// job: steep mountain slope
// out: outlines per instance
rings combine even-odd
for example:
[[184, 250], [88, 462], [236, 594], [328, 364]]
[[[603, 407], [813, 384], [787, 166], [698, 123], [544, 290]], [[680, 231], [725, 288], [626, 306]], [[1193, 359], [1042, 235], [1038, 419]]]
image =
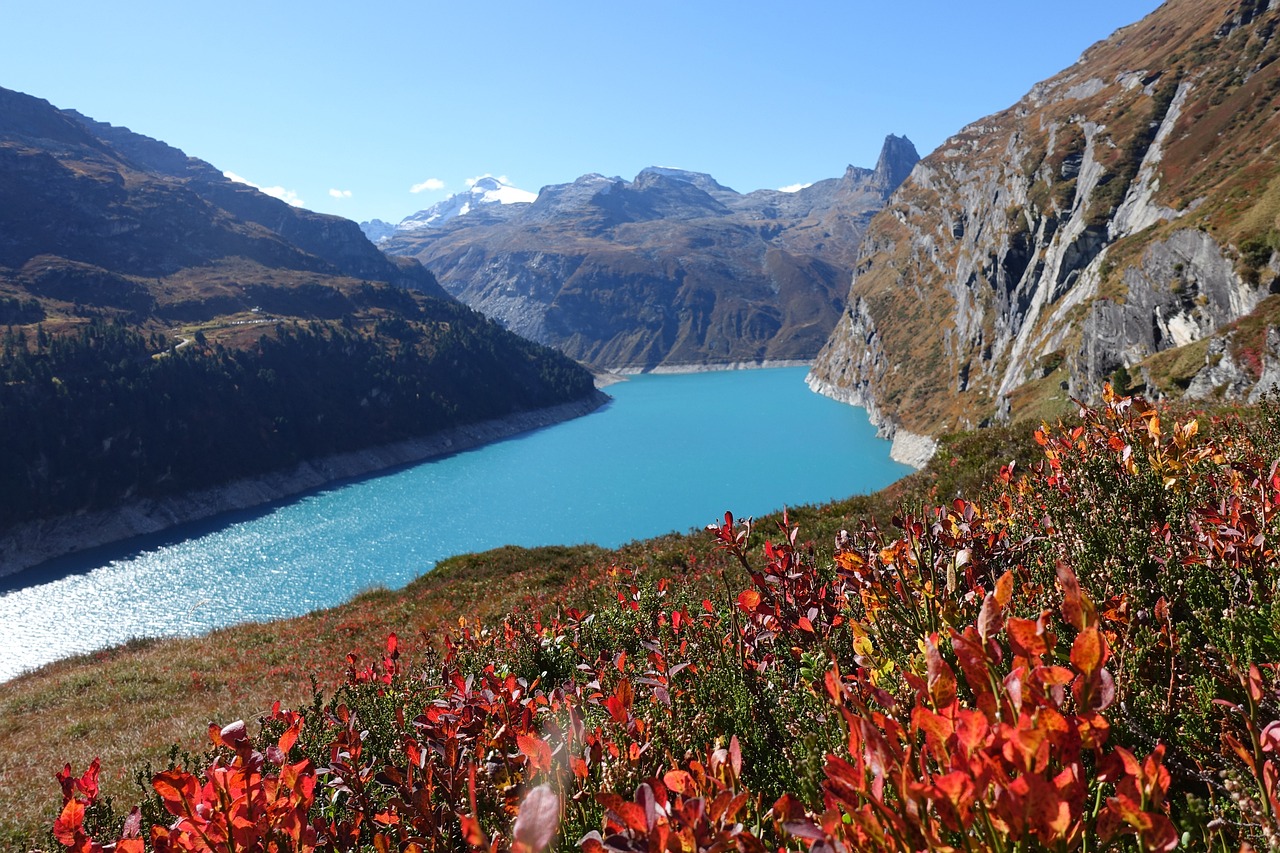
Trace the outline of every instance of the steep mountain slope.
[[838, 319], [857, 244], [868, 221], [919, 158], [907, 139], [890, 136], [875, 170], [850, 167], [842, 178], [826, 180], [794, 193], [764, 190], [742, 195], [719, 184], [710, 175], [660, 167], [645, 169], [631, 182], [592, 174], [567, 184], [545, 187], [532, 204], [490, 205], [431, 228], [398, 232], [380, 246], [390, 254], [415, 257], [436, 274], [447, 291], [513, 330], [599, 368], [651, 369], [665, 366], [812, 359]]
[[1074, 66], [1031, 90], [1017, 105], [964, 128], [920, 163], [867, 232], [845, 313], [809, 376], [812, 388], [869, 408], [886, 430], [927, 435], [1002, 418], [1036, 417], [1067, 405], [1068, 397], [1095, 398], [1107, 377], [1144, 386], [1150, 395], [1249, 393], [1280, 364], [1280, 344], [1264, 315], [1280, 314], [1268, 294], [1276, 288], [1280, 242], [1280, 99], [1280, 45], [1275, 38], [1280, 9], [1262, 0], [1171, 0], [1149, 16], [1090, 48]]
[[223, 177], [215, 168], [162, 143], [81, 116], [20, 93], [0, 91], [0, 373], [0, 566], [9, 567], [12, 525], [186, 492], [324, 457], [418, 437], [440, 430], [570, 401], [595, 399], [590, 375], [562, 355], [522, 340], [450, 298], [417, 262], [385, 257], [350, 221], [297, 209]]

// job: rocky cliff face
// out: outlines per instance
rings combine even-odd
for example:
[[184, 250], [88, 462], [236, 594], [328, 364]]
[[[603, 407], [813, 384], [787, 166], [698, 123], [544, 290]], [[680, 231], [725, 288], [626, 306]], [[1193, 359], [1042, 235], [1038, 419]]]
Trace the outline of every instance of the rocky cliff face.
[[[1033, 88], [1017, 105], [965, 128], [919, 164], [867, 231], [844, 314], [809, 376], [812, 388], [869, 408], [887, 432], [926, 435], [1000, 419], [1048, 416], [1069, 405], [1070, 398], [1093, 399], [1109, 377], [1154, 395], [1244, 393], [1265, 377], [1267, 323], [1261, 319], [1245, 341], [1240, 319], [1273, 310], [1265, 298], [1276, 286], [1276, 251], [1280, 246], [1280, 148], [1280, 45], [1276, 39], [1280, 3], [1171, 0], [1150, 16], [1090, 48], [1074, 66]], [[1225, 360], [1252, 366], [1230, 383], [1194, 379], [1242, 348], [1252, 354]], [[928, 452], [928, 441], [917, 441], [917, 455]]]
[[490, 205], [432, 228], [398, 232], [380, 246], [388, 253], [416, 258], [437, 275], [447, 291], [523, 335], [600, 368], [646, 370], [666, 366], [812, 359], [839, 317], [858, 243], [867, 223], [919, 158], [906, 138], [889, 137], [875, 170], [850, 167], [842, 177], [820, 182], [794, 193], [764, 190], [742, 195], [704, 174], [657, 167], [644, 170], [632, 181], [592, 174], [571, 183], [544, 188], [532, 204]]

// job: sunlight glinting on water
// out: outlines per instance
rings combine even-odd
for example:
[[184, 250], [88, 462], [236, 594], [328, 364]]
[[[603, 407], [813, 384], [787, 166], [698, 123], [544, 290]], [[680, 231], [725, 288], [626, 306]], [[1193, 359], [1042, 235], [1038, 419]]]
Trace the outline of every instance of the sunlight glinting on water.
[[730, 510], [740, 516], [876, 490], [910, 470], [888, 460], [888, 443], [876, 438], [863, 412], [808, 392], [802, 367], [764, 370], [639, 377], [608, 388], [616, 401], [596, 414], [467, 452], [325, 490], [259, 512], [141, 540], [7, 578], [0, 599], [0, 680], [57, 659], [123, 642], [132, 637], [189, 635], [240, 622], [286, 617], [337, 604], [370, 587], [400, 588], [447, 556], [512, 544], [525, 545], [595, 543], [610, 547], [639, 538], [702, 526]]

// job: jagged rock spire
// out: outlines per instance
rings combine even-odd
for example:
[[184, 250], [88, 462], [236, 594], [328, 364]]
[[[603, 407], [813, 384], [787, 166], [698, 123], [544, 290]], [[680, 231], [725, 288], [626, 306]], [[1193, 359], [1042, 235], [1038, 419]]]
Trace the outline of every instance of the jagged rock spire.
[[920, 158], [914, 144], [905, 136], [896, 136], [890, 133], [885, 140], [874, 173], [873, 181], [890, 193], [904, 181]]

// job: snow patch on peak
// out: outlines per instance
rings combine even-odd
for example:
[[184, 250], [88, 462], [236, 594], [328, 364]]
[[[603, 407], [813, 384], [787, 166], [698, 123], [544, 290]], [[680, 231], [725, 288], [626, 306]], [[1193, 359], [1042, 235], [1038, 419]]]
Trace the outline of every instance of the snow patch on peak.
[[402, 220], [396, 227], [397, 232], [411, 231], [438, 226], [450, 220], [484, 206], [495, 204], [518, 204], [531, 203], [537, 198], [537, 194], [510, 185], [505, 177], [486, 174], [467, 180], [468, 190], [454, 195], [424, 210], [418, 212]]

